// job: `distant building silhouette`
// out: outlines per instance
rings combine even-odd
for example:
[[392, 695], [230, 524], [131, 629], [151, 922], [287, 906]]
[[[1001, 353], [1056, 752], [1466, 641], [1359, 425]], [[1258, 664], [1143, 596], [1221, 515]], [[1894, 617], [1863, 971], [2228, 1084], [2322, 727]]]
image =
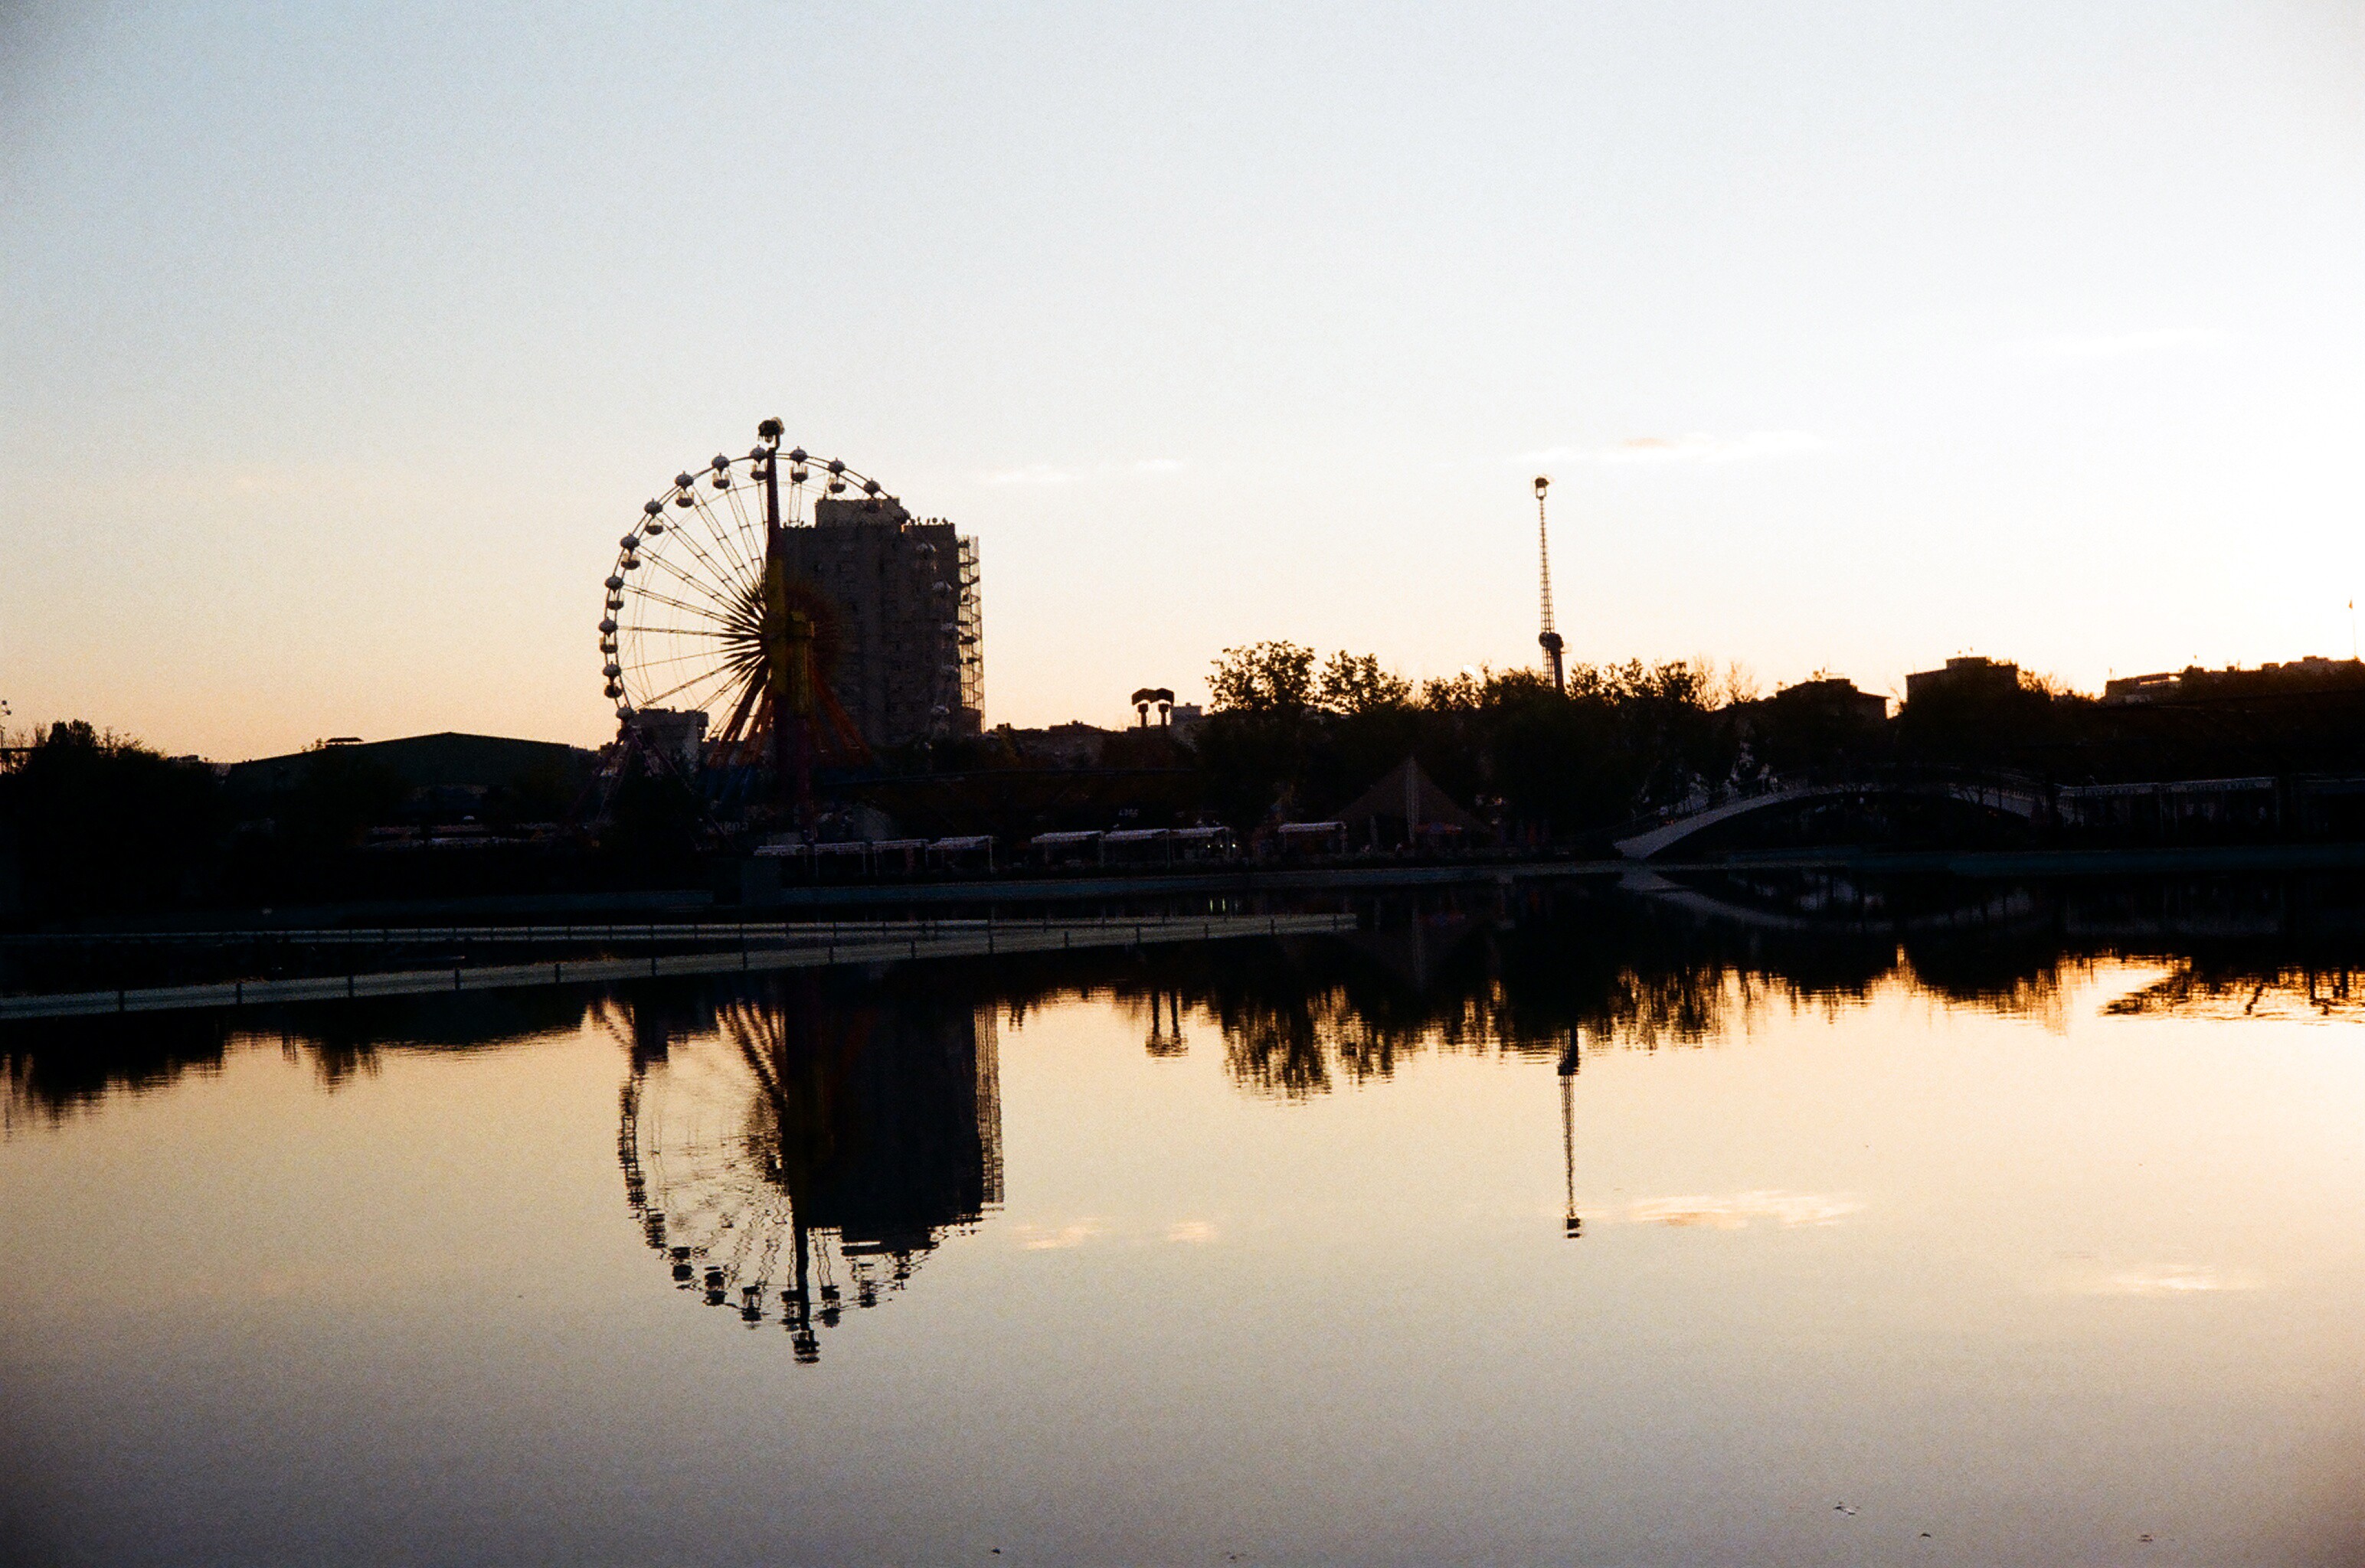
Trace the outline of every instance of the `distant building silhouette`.
[[1945, 692], [1974, 696], [2009, 694], [2018, 689], [2019, 667], [2013, 664], [1995, 661], [1981, 655], [1950, 657], [1941, 669], [1911, 673], [1906, 677], [1908, 703], [1929, 694]]
[[[335, 737], [322, 745], [343, 759], [383, 767], [405, 788], [499, 787], [538, 773], [556, 773], [575, 782], [588, 778], [597, 763], [596, 753], [559, 743], [448, 732], [365, 743], [354, 737]], [[299, 784], [321, 752], [305, 751], [230, 764], [222, 773], [234, 792], [264, 791]]]
[[1003, 725], [994, 733], [1008, 744], [1016, 758], [1030, 765], [1071, 767], [1090, 767], [1101, 765], [1103, 746], [1118, 732], [1073, 720], [1065, 723], [1037, 729], [1021, 729]]
[[2365, 689], [2365, 662], [2311, 656], [2281, 664], [2266, 663], [2252, 670], [2232, 666], [2216, 671], [2191, 666], [2182, 670], [2117, 678], [2106, 682], [2102, 701], [2109, 706], [2140, 706], [2274, 696], [2293, 696]]
[[1424, 843], [1446, 847], [1476, 842], [1486, 834], [1486, 825], [1451, 799], [1410, 756], [1338, 813], [1338, 820], [1346, 824], [1350, 843], [1374, 847], [1413, 847]]
[[686, 774], [694, 774], [701, 765], [710, 717], [701, 710], [677, 711], [659, 707], [637, 710], [623, 722], [648, 753], [665, 757]]
[[1847, 721], [1868, 726], [1877, 726], [1888, 718], [1888, 699], [1880, 694], [1862, 691], [1844, 677], [1832, 677], [1801, 682], [1778, 689], [1771, 701], [1821, 711], [1826, 711]]

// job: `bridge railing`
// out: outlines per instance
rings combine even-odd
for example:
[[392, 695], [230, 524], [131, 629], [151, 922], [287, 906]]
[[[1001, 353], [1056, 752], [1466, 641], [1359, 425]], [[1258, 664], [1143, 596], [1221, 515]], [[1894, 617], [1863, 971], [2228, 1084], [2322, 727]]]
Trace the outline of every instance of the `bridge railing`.
[[1710, 792], [1707, 800], [1689, 799], [1644, 812], [1598, 834], [1628, 854], [1636, 841], [1663, 834], [1693, 818], [1718, 818], [1737, 814], [1732, 809], [1754, 801], [1861, 790], [1866, 793], [1911, 792], [1949, 794], [1963, 800], [1978, 801], [2039, 821], [2050, 819], [2057, 808], [2057, 788], [2035, 775], [2016, 770], [1958, 768], [1915, 764], [1803, 770], [1727, 786]]

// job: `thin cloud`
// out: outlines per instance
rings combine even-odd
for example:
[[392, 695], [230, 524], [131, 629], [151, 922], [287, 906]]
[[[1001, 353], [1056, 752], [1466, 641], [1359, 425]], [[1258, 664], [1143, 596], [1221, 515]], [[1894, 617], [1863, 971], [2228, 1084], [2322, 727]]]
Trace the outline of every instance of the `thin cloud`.
[[1861, 1202], [1846, 1195], [1802, 1193], [1781, 1191], [1754, 1191], [1725, 1194], [1686, 1195], [1638, 1201], [1620, 1209], [1594, 1211], [1583, 1217], [1603, 1223], [1722, 1230], [1741, 1229], [1756, 1220], [1766, 1220], [1785, 1228], [1831, 1225], [1865, 1208]]
[[991, 486], [1024, 486], [1054, 487], [1079, 484], [1126, 473], [1138, 476], [1161, 476], [1181, 472], [1187, 466], [1182, 459], [1163, 457], [1138, 460], [1128, 465], [1104, 464], [1093, 468], [1070, 468], [1047, 463], [1036, 463], [989, 472], [979, 476], [980, 482]]
[[2123, 1271], [2082, 1285], [2080, 1294], [2167, 1296], [2258, 1289], [2263, 1283], [2256, 1276], [2238, 1271], [2226, 1272], [2198, 1266], [2174, 1265]]
[[1167, 1242], [1180, 1244], [1205, 1244], [1214, 1242], [1217, 1237], [1216, 1227], [1210, 1222], [1200, 1220], [1184, 1220], [1171, 1225], [1165, 1234]]
[[1529, 464], [1579, 464], [1615, 465], [1681, 463], [1717, 464], [1810, 454], [1833, 450], [1834, 442], [1812, 432], [1795, 431], [1760, 431], [1730, 437], [1698, 431], [1676, 436], [1643, 435], [1597, 447], [1561, 446], [1524, 454], [1522, 461]]
[[1028, 486], [1061, 486], [1077, 482], [1082, 476], [1073, 471], [1038, 463], [1017, 467], [992, 472], [981, 476], [982, 483], [992, 486], [1024, 485]]
[[2071, 362], [2090, 362], [2158, 353], [2214, 350], [2234, 342], [2233, 335], [2219, 330], [2179, 326], [2108, 334], [2040, 336], [2014, 340], [2000, 345], [1998, 352], [2005, 357], [2024, 360]]
[[1055, 1228], [1031, 1226], [1018, 1227], [1015, 1234], [1021, 1247], [1028, 1250], [1067, 1249], [1082, 1246], [1103, 1232], [1104, 1227], [1099, 1220], [1088, 1218], [1073, 1222]]

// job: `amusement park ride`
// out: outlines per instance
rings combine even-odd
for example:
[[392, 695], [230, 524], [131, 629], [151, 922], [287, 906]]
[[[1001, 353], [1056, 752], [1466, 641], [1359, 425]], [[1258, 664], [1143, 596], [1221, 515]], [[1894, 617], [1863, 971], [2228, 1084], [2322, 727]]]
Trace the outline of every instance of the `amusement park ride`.
[[768, 773], [770, 805], [809, 834], [815, 767], [856, 766], [871, 760], [864, 728], [840, 701], [839, 675], [862, 651], [847, 606], [815, 580], [811, 529], [827, 515], [872, 522], [912, 556], [910, 627], [867, 628], [894, 644], [890, 657], [925, 660], [933, 712], [942, 718], [975, 705], [961, 659], [974, 660], [974, 554], [947, 564], [884, 486], [836, 459], [818, 460], [801, 447], [782, 451], [783, 423], [768, 418], [744, 458], [719, 454], [700, 470], [678, 473], [670, 489], [644, 503], [641, 521], [620, 539], [599, 627], [605, 695], [613, 702], [629, 765], [695, 773], [704, 768], [746, 779]]
[[632, 1051], [632, 1070], [622, 1090], [618, 1147], [628, 1201], [644, 1244], [666, 1261], [676, 1288], [755, 1328], [774, 1322], [789, 1333], [799, 1362], [818, 1361], [821, 1332], [903, 1290], [923, 1260], [949, 1236], [971, 1232], [1003, 1201], [999, 1095], [992, 1014], [922, 994], [890, 1008], [828, 1005], [807, 985], [748, 994], [666, 1018], [649, 999], [607, 1004], [603, 1021]]
[[1571, 1025], [1557, 1070], [1563, 1126], [1565, 1204], [1564, 1217], [1564, 1235], [1570, 1240], [1582, 1237], [1582, 1218], [1578, 1212], [1575, 1183], [1575, 1085], [1582, 1066], [1582, 1042], [1578, 1030]]
[[1550, 482], [1548, 476], [1538, 476], [1532, 481], [1538, 507], [1541, 580], [1541, 629], [1539, 643], [1545, 657], [1547, 668], [1556, 691], [1565, 691], [1564, 659], [1564, 640], [1555, 629], [1549, 566], [1548, 532], [1546, 527], [1545, 498]]

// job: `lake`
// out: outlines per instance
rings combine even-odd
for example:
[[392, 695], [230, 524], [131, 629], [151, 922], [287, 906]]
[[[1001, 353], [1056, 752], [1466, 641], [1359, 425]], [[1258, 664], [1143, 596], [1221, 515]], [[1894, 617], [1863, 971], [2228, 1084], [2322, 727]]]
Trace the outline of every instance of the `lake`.
[[0, 1556], [21, 1562], [2318, 1563], [2365, 1560], [2365, 924], [2338, 891], [2286, 883], [1885, 889], [1768, 879], [1664, 892], [1375, 903], [1357, 936], [889, 968], [871, 972], [438, 998], [10, 1030], [0, 1172]]

